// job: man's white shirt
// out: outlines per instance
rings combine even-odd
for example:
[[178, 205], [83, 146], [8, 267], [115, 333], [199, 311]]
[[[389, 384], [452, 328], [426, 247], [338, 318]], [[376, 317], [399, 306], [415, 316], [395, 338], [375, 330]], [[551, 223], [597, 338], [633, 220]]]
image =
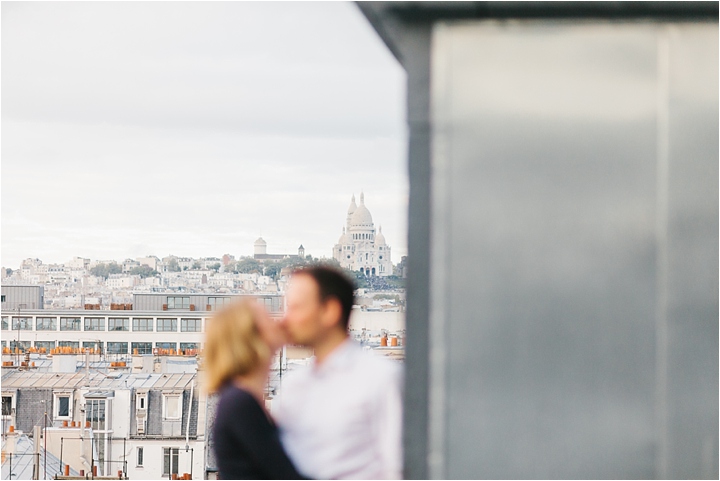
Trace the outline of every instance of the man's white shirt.
[[278, 397], [273, 403], [273, 414], [280, 429], [281, 438], [286, 451], [298, 470], [306, 476], [319, 479], [399, 479], [402, 474], [401, 429], [402, 423], [402, 407], [401, 394], [402, 372], [400, 365], [363, 350], [358, 344], [349, 339], [336, 349], [319, 365], [313, 362], [310, 366], [292, 373], [284, 380]]

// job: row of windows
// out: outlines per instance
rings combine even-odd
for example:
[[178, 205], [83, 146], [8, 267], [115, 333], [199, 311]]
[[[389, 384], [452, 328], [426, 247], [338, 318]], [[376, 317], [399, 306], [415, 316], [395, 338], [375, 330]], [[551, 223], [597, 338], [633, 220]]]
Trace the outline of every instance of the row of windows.
[[[179, 474], [179, 458], [180, 448], [176, 447], [163, 447], [163, 476], [168, 476], [174, 474]], [[136, 467], [144, 467], [144, 447], [139, 445], [136, 449]]]
[[[99, 349], [102, 353], [105, 348], [108, 354], [152, 354], [153, 348], [178, 350], [178, 343], [174, 342], [114, 342], [82, 341], [82, 347], [90, 349]], [[57, 341], [39, 341], [35, 341], [33, 346], [37, 349], [45, 348], [48, 352], [56, 347], [60, 347], [81, 348], [80, 341]], [[33, 345], [31, 341], [19, 341], [11, 340], [7, 345], [6, 341], [2, 341], [2, 347], [8, 346], [14, 353], [16, 346], [20, 352], [24, 352], [30, 349]], [[179, 351], [194, 350], [200, 349], [201, 343], [193, 342], [179, 342]]]
[[[187, 310], [191, 308], [190, 297], [182, 296], [171, 297], [167, 297], [167, 302], [166, 306], [168, 310]], [[214, 311], [238, 299], [234, 297], [208, 297], [206, 303], [209, 311]], [[277, 311], [281, 309], [282, 305], [281, 297], [257, 297], [257, 301], [267, 306], [272, 311]]]
[[[343, 245], [342, 250], [347, 250], [354, 251], [355, 249], [355, 247], [353, 246], [344, 246]], [[379, 250], [383, 250], [383, 247], [381, 246], [380, 245]]]
[[371, 234], [353, 234], [353, 239], [356, 240], [371, 240], [373, 239], [373, 235]]
[[[106, 318], [102, 317], [97, 318], [89, 317], [84, 318], [84, 322], [78, 317], [61, 317], [59, 323], [60, 331], [105, 331]], [[180, 332], [202, 332], [202, 318], [180, 318]], [[35, 321], [36, 331], [57, 331], [57, 317], [36, 317]], [[107, 318], [108, 331], [130, 331], [130, 318]], [[157, 332], [177, 332], [178, 318], [162, 318], [156, 320]], [[132, 331], [153, 331], [154, 320], [150, 318], [132, 318]], [[18, 317], [12, 316], [11, 330], [32, 330], [32, 317]], [[2, 330], [8, 330], [8, 316], [2, 316]]]
[[[70, 418], [72, 417], [72, 394], [70, 393], [61, 392], [55, 394], [53, 409], [53, 417], [57, 419]], [[13, 412], [15, 408], [13, 396], [4, 394], [2, 396], [2, 416], [12, 416]], [[103, 411], [103, 422], [104, 420], [104, 409]], [[88, 401], [88, 403], [92, 403], [92, 401]]]
[[[190, 309], [190, 297], [182, 296], [178, 296], [174, 297], [167, 297], [167, 309], [183, 309], [185, 310]], [[216, 309], [237, 299], [230, 297], [207, 297], [207, 305], [210, 306], [210, 310], [216, 310]]]
[[167, 297], [167, 305], [168, 309], [184, 309], [186, 310], [190, 308], [190, 297]]
[[[85, 406], [85, 420], [90, 422], [93, 430], [105, 430], [106, 426], [106, 399], [87, 398]], [[59, 392], [54, 394], [53, 413], [53, 418], [72, 418], [72, 402], [73, 396], [71, 392]], [[182, 396], [178, 394], [163, 394], [163, 419], [180, 419], [182, 416], [181, 405], [182, 407]], [[13, 396], [3, 393], [2, 398], [2, 416], [12, 416], [15, 407]], [[146, 399], [145, 395], [138, 395], [137, 399], [141, 403], [137, 405], [141, 409], [146, 409], [145, 405]]]

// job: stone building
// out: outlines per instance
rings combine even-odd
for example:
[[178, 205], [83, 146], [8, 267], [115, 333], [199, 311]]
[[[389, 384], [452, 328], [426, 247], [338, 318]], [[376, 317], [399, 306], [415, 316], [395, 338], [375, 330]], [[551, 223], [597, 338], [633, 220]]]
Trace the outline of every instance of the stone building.
[[342, 267], [357, 271], [369, 276], [388, 276], [393, 274], [393, 267], [391, 259], [391, 248], [387, 245], [380, 225], [377, 234], [370, 212], [364, 202], [364, 193], [361, 193], [359, 206], [357, 205], [353, 194], [346, 218], [346, 225], [343, 229], [343, 233], [333, 250], [333, 258], [339, 262]]

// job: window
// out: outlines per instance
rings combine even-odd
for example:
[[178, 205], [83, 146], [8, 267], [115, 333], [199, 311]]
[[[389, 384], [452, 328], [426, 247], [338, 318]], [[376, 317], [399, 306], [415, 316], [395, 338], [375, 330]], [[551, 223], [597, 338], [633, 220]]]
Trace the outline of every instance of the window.
[[65, 396], [63, 396], [58, 398], [58, 409], [57, 416], [59, 417], [68, 416], [69, 414], [69, 397]]
[[107, 353], [112, 354], [128, 354], [128, 342], [107, 342]]
[[229, 303], [232, 301], [232, 297], [208, 297], [208, 305], [210, 306], [210, 310], [216, 310]]
[[269, 311], [272, 311], [272, 298], [266, 297], [264, 298], [258, 298], [257, 301], [262, 305]]
[[84, 331], [105, 331], [105, 318], [85, 318], [84, 323]]
[[105, 407], [106, 399], [87, 399], [85, 408], [86, 420], [91, 423], [91, 428], [94, 430], [105, 430]]
[[165, 447], [167, 448], [163, 448], [164, 458], [163, 472], [163, 476], [167, 476], [173, 474], [178, 474], [179, 448], [169, 448]]
[[55, 418], [70, 418], [72, 413], [71, 398], [71, 393], [56, 393], [55, 396], [55, 400], [54, 404], [55, 408]]
[[12, 415], [12, 411], [13, 405], [12, 407], [13, 396], [9, 396], [3, 395], [2, 398], [2, 416], [10, 416]]
[[180, 345], [180, 351], [193, 350], [201, 349], [200, 348], [200, 343], [185, 343], [181, 342]]
[[136, 403], [137, 409], [142, 410], [148, 409], [147, 408], [147, 394], [143, 392], [144, 393], [138, 393], [136, 399]]
[[181, 332], [200, 332], [202, 325], [201, 319], [186, 319], [182, 318], [181, 321]]
[[144, 458], [143, 460], [144, 454], [144, 448], [140, 446], [139, 445], [136, 449], [137, 455], [137, 459], [136, 463], [137, 467], [141, 467], [143, 466]]
[[155, 347], [161, 349], [176, 349], [177, 347], [177, 343], [173, 342], [156, 342]]
[[146, 354], [152, 354], [152, 342], [131, 342], [131, 349], [133, 354], [139, 354], [137, 355]]
[[164, 318], [166, 319], [157, 319], [157, 332], [177, 332], [177, 319]]
[[31, 342], [29, 341], [19, 341], [11, 340], [10, 343], [10, 348], [11, 352], [15, 352], [16, 348], [17, 348], [19, 352], [23, 353], [27, 351], [31, 346]]
[[164, 394], [164, 402], [163, 419], [181, 419], [181, 408], [180, 404], [181, 400], [181, 396], [178, 394]]
[[55, 348], [55, 341], [35, 341], [35, 348], [39, 350], [44, 348], [46, 352], [48, 352], [53, 349]]
[[2, 316], [2, 330], [8, 330], [8, 316]]
[[153, 331], [153, 319], [149, 318], [133, 318], [133, 331]]
[[169, 309], [189, 309], [190, 305], [190, 297], [168, 297], [168, 301], [167, 304]]
[[79, 348], [79, 342], [77, 341], [59, 341], [58, 343], [58, 347], [68, 347], [75, 348], [75, 349]]
[[80, 318], [60, 317], [60, 331], [81, 331], [81, 322]]
[[129, 331], [129, 318], [110, 318], [108, 327], [109, 327], [108, 331]]
[[40, 331], [41, 330], [47, 330], [56, 331], [56, 317], [36, 317], [36, 330]]
[[12, 330], [32, 330], [32, 318], [28, 317], [12, 317]]
[[83, 346], [81, 347], [95, 350], [97, 349], [101, 354], [103, 351], [103, 342], [99, 341], [83, 341]]

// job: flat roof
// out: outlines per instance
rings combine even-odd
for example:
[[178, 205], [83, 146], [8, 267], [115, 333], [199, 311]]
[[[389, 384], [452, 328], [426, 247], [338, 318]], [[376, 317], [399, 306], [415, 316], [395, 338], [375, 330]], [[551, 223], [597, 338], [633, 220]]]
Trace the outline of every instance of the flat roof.
[[91, 370], [88, 376], [84, 369], [74, 373], [35, 372], [16, 369], [3, 371], [2, 378], [2, 389], [55, 389], [53, 390], [87, 388], [94, 392], [121, 389], [182, 389], [189, 388], [196, 375], [195, 373], [122, 373], [110, 375]]

